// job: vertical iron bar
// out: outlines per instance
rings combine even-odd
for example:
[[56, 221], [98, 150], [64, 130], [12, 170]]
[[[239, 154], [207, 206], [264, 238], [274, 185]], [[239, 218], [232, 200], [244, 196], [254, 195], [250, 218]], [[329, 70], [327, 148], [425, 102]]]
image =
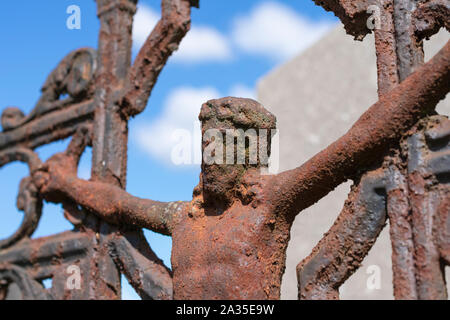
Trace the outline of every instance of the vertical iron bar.
[[374, 30], [375, 44], [377, 59], [378, 85], [378, 93], [379, 97], [393, 89], [399, 82], [396, 49], [395, 32], [393, 16], [393, 0], [385, 1], [384, 7], [380, 3], [380, 26]]
[[[421, 46], [417, 45], [412, 35], [411, 18], [412, 11], [416, 4], [414, 0], [388, 0], [383, 3], [381, 10], [381, 28], [375, 30], [375, 44], [377, 56], [378, 84], [378, 93], [380, 98], [392, 89], [423, 63], [423, 52]], [[399, 300], [417, 299], [416, 277], [414, 270], [414, 247], [411, 223], [411, 214], [408, 196], [408, 184], [401, 166], [401, 160], [399, 155], [393, 157], [389, 175], [392, 180], [393, 189], [388, 191], [387, 202], [387, 208], [390, 225], [390, 234], [392, 249], [392, 262], [394, 297]]]
[[93, 148], [93, 166], [92, 171], [94, 179], [104, 181], [124, 188], [126, 183], [127, 145], [128, 132], [127, 119], [121, 114], [117, 100], [123, 87], [129, 67], [131, 63], [132, 25], [137, 0], [97, 0], [98, 8], [98, 15], [101, 23], [98, 48], [99, 64], [99, 69], [96, 77], [97, 87], [95, 94], [95, 102], [96, 106]]
[[417, 300], [417, 292], [414, 261], [414, 246], [411, 222], [411, 207], [409, 199], [409, 190], [405, 170], [402, 166], [402, 160], [399, 155], [392, 157], [392, 162], [388, 170], [391, 187], [388, 191], [387, 196], [387, 210], [389, 218], [390, 228], [390, 235], [392, 250], [392, 260], [393, 282], [394, 296], [396, 300]]
[[[128, 120], [122, 114], [118, 102], [131, 62], [132, 30], [133, 17], [136, 11], [137, 0], [97, 0], [98, 16], [100, 20], [100, 30], [98, 48], [98, 71], [96, 75], [96, 89], [94, 99], [96, 107], [94, 122], [92, 172], [92, 180], [98, 180], [124, 188], [126, 184], [127, 151], [128, 129]], [[107, 243], [118, 229], [104, 222], [100, 222], [97, 231], [98, 246], [95, 269], [98, 274], [95, 278], [93, 292], [98, 298], [107, 299], [120, 299], [121, 293], [120, 273], [110, 255], [109, 257]]]
[[414, 37], [412, 23], [412, 12], [416, 9], [418, 4], [424, 1], [416, 0], [394, 0], [394, 18], [396, 34], [397, 57], [398, 63], [398, 73], [400, 82], [405, 79], [419, 67], [423, 64], [424, 58], [422, 43], [418, 43]]

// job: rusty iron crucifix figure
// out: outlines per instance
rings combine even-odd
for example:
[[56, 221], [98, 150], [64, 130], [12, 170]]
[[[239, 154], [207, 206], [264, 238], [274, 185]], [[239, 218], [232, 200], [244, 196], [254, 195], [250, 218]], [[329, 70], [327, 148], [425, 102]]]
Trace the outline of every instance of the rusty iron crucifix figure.
[[[430, 86], [438, 92], [446, 92], [441, 81], [428, 78], [424, 83], [426, 75], [442, 76], [441, 68], [448, 69], [448, 48], [383, 99], [372, 107], [348, 133], [334, 144], [298, 169], [275, 175], [262, 175], [260, 169], [263, 164], [260, 160], [256, 165], [207, 163], [203, 161], [200, 182], [194, 191], [194, 198], [190, 203], [176, 202], [163, 203], [133, 197], [118, 187], [100, 182], [84, 181], [76, 177], [76, 157], [72, 157], [73, 152], [57, 155], [35, 173], [35, 181], [42, 195], [49, 201], [62, 202], [67, 198], [114, 224], [146, 228], [173, 237], [172, 259], [174, 299], [279, 299], [281, 279], [284, 269], [286, 248], [288, 243], [290, 228], [297, 213], [317, 199], [318, 193], [334, 187], [334, 181], [330, 181], [328, 173], [321, 175], [321, 168], [329, 170], [354, 172], [375, 150], [382, 150], [388, 146], [372, 138], [377, 135], [382, 142], [396, 138], [392, 131], [403, 125], [405, 130], [417, 106], [433, 108], [435, 103], [425, 102], [420, 93], [411, 99], [404, 99], [404, 91], [411, 92], [411, 88], [428, 93], [428, 88], [421, 90], [422, 86]], [[203, 106], [200, 115], [203, 135], [203, 152], [212, 141], [205, 136], [209, 129], [221, 131], [243, 129], [275, 129], [275, 117], [253, 100], [234, 98], [207, 101]], [[388, 114], [400, 114], [406, 112], [403, 117], [387, 126], [367, 126], [367, 121], [374, 123]], [[375, 229], [381, 221], [369, 218], [366, 226], [361, 220], [359, 228]], [[369, 237], [376, 237], [376, 233], [366, 236], [365, 247], [359, 254], [364, 257], [373, 242]], [[258, 136], [259, 146], [266, 145], [270, 148], [270, 136]], [[340, 156], [354, 161], [343, 164], [336, 161]], [[228, 146], [224, 144], [221, 148], [224, 157]], [[358, 135], [357, 143], [351, 141]], [[240, 147], [233, 146], [233, 153]], [[308, 179], [319, 179], [312, 183]]]
[[[229, 97], [206, 102], [200, 109], [203, 136], [202, 145], [204, 156], [212, 144], [216, 153], [231, 146], [208, 135], [209, 131], [245, 130], [254, 129], [257, 133], [258, 160], [254, 163], [247, 158], [242, 164], [229, 162], [209, 163], [203, 158], [200, 182], [194, 190], [192, 201], [164, 203], [132, 196], [125, 191], [127, 144], [127, 120], [143, 111], [160, 71], [189, 29], [191, 7], [199, 4], [193, 0], [163, 0], [161, 18], [130, 67], [131, 27], [137, 0], [97, 0], [101, 25], [98, 51], [82, 50], [67, 57], [49, 78], [43, 90], [43, 97], [29, 116], [25, 117], [17, 108], [7, 109], [2, 116], [4, 132], [0, 134], [0, 165], [16, 160], [29, 162], [31, 174], [21, 185], [18, 202], [25, 212], [24, 222], [16, 234], [0, 243], [0, 287], [5, 297], [15, 292], [26, 298], [71, 299], [120, 297], [119, 273], [124, 273], [143, 299], [279, 299], [291, 224], [299, 212], [315, 203], [347, 179], [353, 179], [356, 184], [335, 227], [321, 242], [308, 260], [299, 265], [299, 298], [337, 298], [339, 285], [349, 277], [368, 252], [385, 223], [383, 187], [397, 191], [377, 167], [394, 157], [400, 141], [413, 126], [420, 136], [448, 137], [446, 119], [433, 119], [424, 134], [413, 125], [434, 112], [435, 105], [449, 92], [450, 74], [450, 42], [427, 63], [415, 66], [401, 81], [380, 82], [380, 99], [365, 112], [346, 134], [298, 168], [274, 175], [263, 174], [268, 155], [260, 150], [270, 150], [271, 135], [261, 133], [275, 128], [276, 118], [254, 100]], [[66, 216], [75, 226], [75, 231], [45, 239], [29, 240], [39, 218], [42, 199], [63, 204]], [[168, 270], [151, 250], [142, 235], [142, 227], [173, 237], [172, 270]], [[364, 14], [347, 13], [348, 1], [316, 1], [328, 9], [337, 7], [336, 14], [346, 23], [356, 23], [352, 33], [363, 35], [371, 31], [359, 28]], [[37, 146], [73, 135], [67, 151], [53, 156], [43, 165], [32, 150]], [[65, 287], [65, 267], [75, 262], [83, 266], [83, 289], [78, 292]], [[77, 178], [77, 165], [80, 157], [87, 145], [94, 147], [92, 177], [89, 181]], [[380, 79], [392, 79], [392, 57], [377, 46]], [[43, 289], [38, 282], [51, 276], [55, 284], [50, 291]], [[430, 164], [431, 172], [446, 172], [447, 164], [438, 158], [444, 169], [440, 171]], [[448, 190], [440, 188], [436, 194], [439, 199], [446, 198]], [[446, 207], [437, 201], [444, 222]], [[245, 154], [249, 156], [252, 145], [244, 143]], [[69, 93], [68, 101], [58, 99], [62, 93]], [[233, 139], [233, 153], [240, 148], [239, 143]], [[441, 232], [442, 243], [448, 240], [447, 233]], [[358, 1], [362, 13], [367, 3]], [[425, 163], [434, 163], [427, 153]], [[436, 24], [447, 20], [437, 17]], [[340, 241], [328, 241], [336, 235]]]

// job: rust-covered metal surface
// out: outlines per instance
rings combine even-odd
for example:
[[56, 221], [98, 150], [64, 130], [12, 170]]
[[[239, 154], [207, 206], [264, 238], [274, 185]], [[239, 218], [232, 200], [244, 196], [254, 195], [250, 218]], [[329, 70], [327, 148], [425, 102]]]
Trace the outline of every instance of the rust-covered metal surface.
[[[278, 299], [292, 223], [299, 212], [318, 201], [340, 184], [350, 179], [355, 182], [349, 197], [335, 223], [309, 256], [297, 266], [300, 299], [338, 299], [340, 286], [359, 266], [389, 219], [393, 252], [394, 290], [396, 299], [446, 299], [443, 266], [450, 263], [449, 181], [450, 173], [450, 121], [434, 112], [436, 105], [450, 90], [450, 42], [430, 62], [423, 63], [422, 39], [433, 35], [441, 27], [448, 28], [449, 14], [447, 1], [377, 0], [348, 1], [344, 0], [314, 1], [339, 16], [350, 34], [360, 38], [373, 30], [367, 28], [368, 6], [380, 6], [380, 27], [374, 30], [378, 73], [379, 101], [369, 108], [346, 134], [298, 168], [275, 175], [265, 175], [268, 154], [260, 151], [270, 149], [271, 135], [262, 133], [276, 128], [276, 118], [256, 101], [230, 97], [208, 101], [201, 107], [202, 147], [204, 154], [213, 146], [225, 149], [230, 145], [208, 135], [213, 130], [222, 134], [230, 130], [255, 130], [258, 134], [257, 162], [229, 163], [210, 163], [203, 159], [199, 185], [194, 189], [192, 201], [166, 203], [134, 197], [126, 192], [128, 120], [143, 111], [160, 72], [189, 29], [191, 8], [200, 6], [196, 0], [162, 0], [162, 16], [131, 65], [131, 31], [137, 0], [97, 0], [100, 29], [98, 50], [83, 48], [68, 54], [48, 77], [42, 89], [42, 95], [32, 112], [26, 116], [16, 107], [6, 108], [1, 115], [0, 150], [0, 167], [13, 161], [28, 163], [31, 175], [22, 179], [16, 206], [24, 212], [23, 223], [11, 237], [0, 241], [0, 299], [120, 299], [120, 275], [124, 274], [143, 299]], [[41, 217], [43, 201], [61, 203], [66, 217], [74, 226], [73, 231], [38, 239], [30, 239]], [[143, 237], [142, 227], [173, 237], [172, 270], [166, 268]], [[42, 163], [32, 149], [36, 147], [72, 136], [68, 149]], [[87, 145], [93, 147], [92, 178], [88, 181], [77, 178], [78, 162]], [[67, 268], [75, 265], [81, 270], [81, 287], [75, 290], [67, 285]], [[51, 289], [43, 289], [42, 280], [53, 279]], [[250, 155], [250, 146], [244, 143], [244, 155]]]

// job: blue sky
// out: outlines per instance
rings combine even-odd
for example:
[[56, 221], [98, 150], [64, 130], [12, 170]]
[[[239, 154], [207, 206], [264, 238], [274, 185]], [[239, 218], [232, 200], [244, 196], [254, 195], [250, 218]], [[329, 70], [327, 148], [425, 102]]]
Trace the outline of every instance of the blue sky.
[[[201, 9], [192, 9], [192, 31], [183, 41], [178, 52], [170, 59], [153, 91], [146, 110], [135, 119], [130, 121], [128, 180], [127, 191], [137, 196], [161, 201], [190, 200], [193, 188], [197, 184], [200, 169], [198, 164], [174, 165], [171, 151], [178, 140], [172, 134], [176, 131], [185, 133], [193, 139], [197, 137], [195, 121], [202, 103], [211, 98], [226, 96], [256, 97], [256, 86], [259, 79], [275, 67], [291, 58], [312, 44], [337, 23], [336, 18], [310, 1], [300, 0], [246, 0], [240, 1], [200, 0]], [[39, 90], [49, 73], [68, 52], [81, 47], [96, 47], [99, 25], [96, 15], [96, 5], [94, 0], [49, 0], [45, 1], [18, 0], [3, 2], [0, 16], [2, 47], [0, 51], [0, 111], [9, 106], [18, 106], [27, 114], [39, 98]], [[28, 174], [26, 165], [14, 163], [0, 169], [0, 238], [10, 235], [20, 223], [22, 216], [14, 207], [20, 179]], [[133, 56], [160, 16], [160, 2], [156, 0], [140, 0], [138, 13], [135, 18]], [[71, 225], [63, 218], [60, 206], [46, 203], [40, 225], [33, 237], [40, 237], [71, 229]], [[146, 230], [146, 235], [154, 251], [170, 266], [171, 238], [156, 235]], [[67, 15], [66, 10], [69, 5], [78, 5], [81, 10], [81, 30], [69, 30], [66, 26]], [[64, 150], [69, 141], [62, 141], [37, 149], [43, 161], [56, 152]], [[91, 153], [89, 149], [83, 156], [79, 170], [79, 176], [89, 178]], [[126, 285], [124, 292], [124, 298], [136, 297]]]

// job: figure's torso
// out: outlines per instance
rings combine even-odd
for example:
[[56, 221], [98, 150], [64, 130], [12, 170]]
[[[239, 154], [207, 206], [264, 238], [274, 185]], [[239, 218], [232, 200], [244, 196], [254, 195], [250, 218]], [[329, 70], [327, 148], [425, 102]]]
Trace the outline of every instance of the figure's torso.
[[284, 268], [285, 253], [289, 236], [289, 225], [277, 222], [267, 206], [250, 204], [244, 206], [240, 201], [236, 201], [229, 209], [220, 215], [210, 215], [202, 209], [198, 209], [193, 205], [189, 206], [181, 215], [174, 229], [173, 236], [172, 265], [174, 273], [174, 299], [278, 299], [280, 290], [281, 278]]

